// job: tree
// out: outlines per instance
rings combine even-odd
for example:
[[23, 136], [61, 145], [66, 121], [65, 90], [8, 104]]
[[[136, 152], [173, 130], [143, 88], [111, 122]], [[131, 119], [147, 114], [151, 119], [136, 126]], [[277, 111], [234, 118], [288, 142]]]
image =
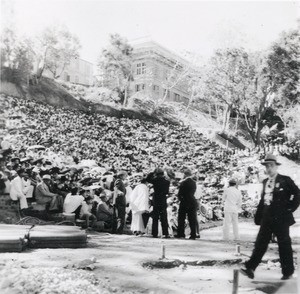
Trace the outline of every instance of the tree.
[[124, 100], [123, 105], [126, 106], [128, 98], [128, 91], [131, 80], [133, 82], [132, 65], [133, 60], [132, 58], [133, 48], [126, 39], [117, 34], [110, 35], [109, 45], [102, 50], [99, 60], [98, 65], [99, 69], [104, 75], [108, 77], [112, 77], [118, 81], [118, 86], [124, 94]]
[[273, 82], [273, 92], [276, 93], [276, 100], [282, 104], [286, 105], [295, 102], [300, 102], [299, 74], [300, 70], [300, 20], [297, 29], [287, 32], [283, 32], [277, 42], [272, 45], [267, 58], [267, 63], [269, 75]]
[[72, 35], [66, 27], [48, 27], [38, 36], [35, 50], [37, 58], [37, 77], [40, 78], [43, 74], [44, 70], [47, 69], [53, 74], [53, 78], [55, 79], [59, 78], [68, 64], [70, 64], [71, 60], [79, 57], [79, 51], [81, 47], [79, 40], [75, 35]]
[[19, 83], [24, 80], [28, 82], [30, 73], [31, 74], [34, 55], [33, 51], [31, 50], [32, 42], [28, 39], [22, 38], [17, 36], [15, 31], [13, 27], [7, 27], [3, 29], [1, 41], [1, 70], [2, 78], [15, 83]]
[[[228, 130], [229, 120], [232, 112], [239, 104], [245, 90], [251, 82], [253, 74], [253, 69], [249, 61], [249, 56], [245, 50], [241, 48], [230, 48], [228, 49], [223, 49], [217, 50], [207, 66], [205, 76], [201, 79], [202, 87], [197, 87], [200, 92], [200, 97], [208, 103], [215, 105], [217, 117], [222, 116], [223, 131]], [[219, 112], [221, 107], [221, 113]]]

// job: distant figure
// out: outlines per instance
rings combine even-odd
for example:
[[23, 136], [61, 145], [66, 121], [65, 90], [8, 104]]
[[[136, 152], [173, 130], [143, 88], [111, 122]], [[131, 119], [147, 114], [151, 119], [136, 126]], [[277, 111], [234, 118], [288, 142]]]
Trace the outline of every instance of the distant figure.
[[197, 209], [198, 204], [195, 198], [195, 194], [197, 186], [195, 181], [191, 177], [192, 173], [188, 168], [184, 173], [184, 179], [181, 183], [179, 188], [178, 197], [180, 203], [178, 215], [178, 231], [177, 238], [185, 238], [185, 220], [187, 214], [191, 232], [190, 239], [195, 240], [196, 238]]
[[152, 183], [154, 190], [154, 194], [152, 202], [153, 208], [152, 216], [153, 220], [152, 227], [152, 234], [154, 238], [158, 238], [158, 222], [160, 218], [162, 229], [162, 233], [165, 238], [170, 238], [168, 229], [167, 206], [167, 196], [169, 193], [170, 181], [164, 177], [164, 172], [161, 168], [157, 168], [154, 173], [150, 173], [147, 178], [147, 182]]
[[224, 207], [224, 211], [223, 234], [223, 239], [227, 241], [228, 239], [229, 241], [229, 235], [230, 227], [232, 224], [234, 236], [234, 240], [239, 240], [238, 218], [238, 214], [241, 208], [242, 202], [242, 196], [241, 192], [237, 189], [236, 185], [237, 183], [235, 179], [230, 179], [229, 182], [229, 188], [227, 188], [224, 192], [223, 199]]
[[282, 276], [281, 280], [287, 280], [291, 278], [294, 272], [293, 252], [291, 244], [291, 239], [289, 233], [289, 227], [295, 223], [293, 212], [299, 207], [300, 201], [300, 191], [299, 189], [290, 177], [278, 174], [278, 165], [281, 164], [277, 162], [276, 155], [268, 154], [262, 164], [265, 165], [268, 178], [263, 181], [263, 189], [255, 217], [255, 223], [261, 226], [256, 240], [254, 249], [250, 258], [245, 264], [245, 268], [241, 268], [241, 273], [252, 279], [254, 278], [254, 271], [260, 263], [267, 249], [273, 233], [277, 237], [279, 250], [279, 254], [283, 276]]

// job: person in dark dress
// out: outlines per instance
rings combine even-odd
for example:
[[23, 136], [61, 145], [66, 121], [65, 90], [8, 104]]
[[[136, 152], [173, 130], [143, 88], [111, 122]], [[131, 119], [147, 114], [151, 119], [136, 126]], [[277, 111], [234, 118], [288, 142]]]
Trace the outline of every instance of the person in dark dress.
[[158, 235], [158, 222], [160, 218], [162, 229], [162, 233], [165, 238], [169, 238], [168, 224], [167, 211], [167, 196], [169, 193], [170, 181], [164, 177], [164, 172], [161, 168], [157, 168], [154, 173], [150, 173], [147, 177], [147, 181], [153, 185], [154, 193], [152, 201], [153, 208], [152, 215], [153, 220], [152, 227], [152, 236], [157, 239]]
[[254, 249], [250, 258], [245, 264], [245, 268], [241, 268], [241, 273], [252, 279], [254, 278], [254, 271], [260, 263], [267, 249], [273, 233], [277, 237], [279, 250], [280, 261], [283, 275], [281, 279], [283, 280], [287, 280], [291, 278], [294, 272], [293, 254], [289, 229], [295, 222], [293, 215], [293, 212], [298, 208], [300, 201], [300, 191], [299, 189], [290, 177], [278, 174], [278, 165], [280, 165], [274, 155], [268, 154], [262, 164], [265, 165], [268, 178], [263, 181], [263, 189], [260, 202], [259, 203], [255, 217], [255, 223], [261, 226], [256, 240]]
[[113, 228], [112, 232], [118, 234], [122, 234], [124, 229], [126, 213], [126, 188], [124, 182], [128, 176], [126, 171], [122, 171], [118, 173], [117, 178], [114, 184], [114, 194], [113, 203], [114, 207]]
[[187, 214], [191, 232], [190, 239], [196, 240], [197, 209], [198, 204], [195, 198], [195, 194], [197, 186], [195, 181], [191, 177], [192, 173], [188, 168], [184, 173], [185, 178], [181, 183], [179, 188], [178, 197], [180, 203], [178, 215], [178, 231], [177, 238], [185, 238], [185, 220]]

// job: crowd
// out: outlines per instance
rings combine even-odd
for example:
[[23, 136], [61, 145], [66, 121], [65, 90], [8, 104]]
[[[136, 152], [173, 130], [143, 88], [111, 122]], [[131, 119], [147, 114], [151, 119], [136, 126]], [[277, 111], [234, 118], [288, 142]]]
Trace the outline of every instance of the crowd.
[[[110, 117], [95, 113], [87, 113], [77, 110], [63, 109], [33, 101], [1, 96], [2, 114], [6, 123], [0, 136], [1, 152], [0, 193], [10, 193], [12, 200], [20, 202], [21, 213], [25, 215], [36, 215], [41, 218], [49, 218], [52, 214], [62, 213], [66, 216], [75, 214], [76, 219], [84, 219], [93, 228], [111, 229], [117, 233], [122, 233], [126, 221], [131, 224], [135, 234], [144, 233], [148, 223], [152, 223], [152, 233], [155, 237], [159, 234], [169, 236], [174, 230], [178, 231], [179, 199], [177, 195], [184, 178], [189, 177], [196, 181], [197, 215], [197, 224], [211, 220], [223, 219], [223, 209], [222, 198], [224, 186], [227, 186], [230, 178], [235, 178], [239, 184], [258, 183], [261, 176], [258, 164], [252, 159], [256, 156], [248, 151], [232, 151], [221, 147], [196, 131], [182, 125], [162, 124], [134, 119]], [[243, 202], [244, 208], [248, 200], [245, 193]], [[161, 223], [163, 232], [159, 232], [158, 219]], [[156, 201], [159, 197], [165, 199], [160, 203]], [[199, 234], [199, 226], [196, 233]]]

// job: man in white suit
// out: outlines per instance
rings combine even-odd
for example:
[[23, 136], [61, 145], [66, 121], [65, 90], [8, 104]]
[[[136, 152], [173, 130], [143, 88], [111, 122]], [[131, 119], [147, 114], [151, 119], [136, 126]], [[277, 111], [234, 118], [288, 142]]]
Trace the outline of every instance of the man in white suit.
[[11, 181], [10, 186], [10, 198], [15, 201], [19, 200], [20, 204], [20, 208], [21, 210], [29, 208], [28, 207], [26, 196], [27, 191], [26, 190], [24, 186], [24, 183], [22, 179], [25, 179], [23, 180], [27, 181], [28, 177], [24, 170], [19, 170], [17, 173], [19, 174]]

